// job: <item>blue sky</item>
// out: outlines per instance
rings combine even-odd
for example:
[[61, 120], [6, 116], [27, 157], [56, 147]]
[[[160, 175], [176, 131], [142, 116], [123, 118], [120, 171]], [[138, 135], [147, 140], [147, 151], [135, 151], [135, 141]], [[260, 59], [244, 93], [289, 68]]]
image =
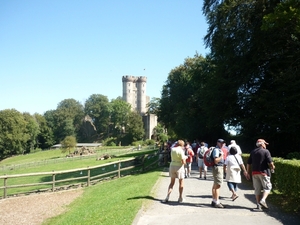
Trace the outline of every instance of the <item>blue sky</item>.
[[202, 12], [202, 0], [77, 0], [0, 0], [0, 78], [1, 82], [0, 97], [0, 110], [13, 108], [21, 112], [38, 113], [42, 114], [48, 110], [54, 110], [62, 100], [72, 98], [82, 103], [93, 94], [101, 94], [107, 96], [109, 100], [122, 96], [122, 76], [126, 75], [139, 76], [147, 76], [147, 94], [150, 98], [161, 97], [161, 91], [170, 71], [184, 62], [185, 58], [194, 56], [196, 52], [204, 56], [210, 51], [205, 48], [203, 38], [207, 31], [207, 24]]

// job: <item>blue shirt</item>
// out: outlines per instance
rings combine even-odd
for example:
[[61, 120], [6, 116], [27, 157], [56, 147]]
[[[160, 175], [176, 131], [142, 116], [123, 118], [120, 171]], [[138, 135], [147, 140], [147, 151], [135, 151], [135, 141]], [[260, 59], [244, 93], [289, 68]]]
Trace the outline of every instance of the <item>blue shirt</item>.
[[222, 154], [222, 159], [216, 164], [214, 165], [218, 166], [222, 166], [224, 165], [224, 161], [222, 151], [219, 147], [215, 147], [215, 149], [213, 151], [213, 157], [214, 159], [220, 157]]

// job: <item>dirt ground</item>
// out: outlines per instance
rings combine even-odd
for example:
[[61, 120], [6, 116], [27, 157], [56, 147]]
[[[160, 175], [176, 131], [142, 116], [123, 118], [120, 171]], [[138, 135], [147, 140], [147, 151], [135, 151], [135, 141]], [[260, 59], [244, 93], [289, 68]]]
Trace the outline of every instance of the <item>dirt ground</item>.
[[0, 210], [1, 214], [0, 219], [0, 225], [18, 225], [22, 224], [39, 225], [48, 218], [56, 216], [60, 214], [66, 210], [66, 206], [69, 204], [83, 193], [83, 189], [75, 189], [69, 190], [56, 192], [35, 194], [19, 197], [13, 197], [5, 199], [0, 200]]

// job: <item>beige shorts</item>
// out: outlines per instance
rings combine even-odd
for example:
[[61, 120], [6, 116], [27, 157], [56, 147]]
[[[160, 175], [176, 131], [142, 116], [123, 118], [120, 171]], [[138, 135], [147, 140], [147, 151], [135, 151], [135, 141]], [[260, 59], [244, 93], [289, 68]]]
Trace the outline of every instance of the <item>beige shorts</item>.
[[255, 174], [252, 176], [253, 182], [253, 184], [255, 195], [261, 195], [262, 191], [269, 192], [271, 191], [272, 187], [271, 180], [270, 182], [270, 177], [260, 174]]
[[185, 175], [185, 172], [183, 164], [182, 166], [170, 166], [169, 169], [169, 176], [172, 178], [184, 179]]
[[214, 181], [214, 185], [219, 185], [221, 186], [223, 182], [223, 166], [214, 166], [213, 165], [212, 170]]

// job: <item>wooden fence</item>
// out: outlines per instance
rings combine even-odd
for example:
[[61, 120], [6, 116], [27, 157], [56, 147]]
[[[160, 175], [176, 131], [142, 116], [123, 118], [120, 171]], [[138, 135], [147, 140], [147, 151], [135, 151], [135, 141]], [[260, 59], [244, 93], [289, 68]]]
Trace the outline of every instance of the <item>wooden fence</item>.
[[[7, 198], [8, 194], [7, 193], [8, 189], [28, 187], [31, 186], [47, 185], [51, 185], [51, 191], [53, 192], [59, 188], [58, 183], [64, 183], [69, 182], [75, 185], [73, 181], [80, 180], [85, 180], [85, 185], [90, 186], [92, 180], [98, 180], [102, 178], [113, 176], [120, 179], [122, 171], [141, 172], [148, 170], [150, 168], [157, 167], [159, 158], [158, 160], [157, 154], [149, 154], [145, 155], [120, 161], [113, 162], [97, 166], [60, 171], [45, 172], [29, 173], [25, 174], [5, 175], [0, 176], [0, 180], [3, 179], [3, 186], [0, 186], [0, 189], [3, 189], [3, 194], [2, 198]], [[34, 176], [50, 176], [53, 178], [49, 181], [34, 183], [32, 183], [9, 185], [8, 182], [11, 179], [16, 178], [27, 177], [31, 177]], [[69, 174], [74, 173], [86, 174], [86, 176], [73, 177]], [[57, 179], [57, 175], [63, 175], [64, 179]], [[106, 167], [109, 172], [99, 173], [99, 171], [106, 171]], [[95, 176], [90, 172], [94, 170]]]
[[[138, 150], [138, 148], [136, 147], [126, 148], [122, 148], [114, 149], [101, 147], [100, 149], [96, 150], [96, 154], [80, 155], [81, 156], [69, 157], [65, 157], [53, 159], [49, 159], [31, 162], [21, 164], [5, 165], [1, 165], [0, 167], [0, 171], [3, 172], [17, 169], [34, 167], [42, 165], [53, 164], [59, 163], [67, 161], [73, 161], [85, 159], [90, 158], [96, 158], [96, 159], [106, 154], [112, 155], [116, 155], [116, 156], [132, 152]], [[151, 150], [156, 148], [153, 144], [152, 146], [149, 146], [142, 148]]]

